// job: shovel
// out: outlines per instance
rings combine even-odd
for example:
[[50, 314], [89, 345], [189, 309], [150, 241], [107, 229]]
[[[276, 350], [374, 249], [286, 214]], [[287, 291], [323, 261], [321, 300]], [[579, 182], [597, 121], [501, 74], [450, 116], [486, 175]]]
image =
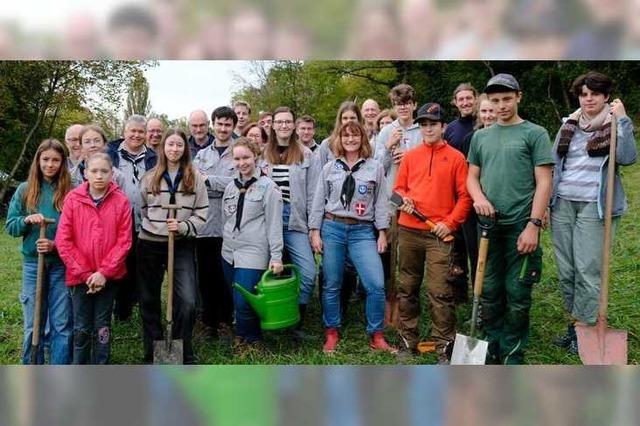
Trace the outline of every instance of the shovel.
[[[434, 228], [437, 225], [417, 210], [415, 208], [411, 214], [415, 217], [424, 222], [428, 226], [430, 230]], [[399, 208], [404, 202], [402, 196], [396, 192], [393, 192], [390, 198], [390, 202], [394, 205]], [[449, 242], [454, 240], [454, 236], [450, 234], [441, 239], [445, 242]]]
[[[34, 312], [30, 362], [33, 366], [37, 364], [37, 359], [40, 337], [41, 309], [42, 301], [42, 283], [44, 275], [45, 257], [45, 253], [38, 253], [38, 260], [36, 282], [36, 290]], [[46, 238], [46, 229], [49, 224], [55, 223], [55, 220], [46, 218], [40, 223], [39, 239], [43, 239]]]
[[482, 291], [489, 241], [489, 232], [494, 224], [493, 222], [489, 224], [478, 221], [478, 225], [481, 229], [481, 236], [480, 240], [476, 273], [473, 292], [473, 300], [471, 322], [470, 337], [457, 333], [454, 343], [450, 365], [484, 365], [488, 348], [488, 342], [474, 337], [477, 322], [480, 299]]
[[[172, 340], [172, 324], [173, 302], [173, 283], [174, 261], [174, 232], [170, 231], [168, 234], [168, 250], [167, 273], [167, 296], [166, 319], [167, 323], [166, 334], [166, 340], [154, 341], [154, 364], [183, 364], [183, 340]], [[175, 218], [176, 210], [180, 209], [179, 205], [172, 204], [162, 206], [163, 209], [169, 210], [169, 218]]]
[[599, 309], [596, 325], [592, 326], [577, 324], [576, 327], [579, 355], [584, 365], [627, 365], [627, 331], [607, 328], [607, 316], [608, 292], [610, 261], [612, 216], [617, 136], [617, 128], [615, 116], [611, 117], [611, 135], [607, 184], [604, 224], [604, 233]]

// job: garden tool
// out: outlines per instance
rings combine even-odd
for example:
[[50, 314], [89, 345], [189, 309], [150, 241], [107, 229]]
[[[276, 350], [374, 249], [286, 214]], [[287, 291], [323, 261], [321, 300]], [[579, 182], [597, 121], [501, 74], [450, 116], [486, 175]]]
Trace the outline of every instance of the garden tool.
[[473, 291], [473, 300], [470, 335], [467, 336], [457, 333], [454, 343], [451, 359], [451, 365], [484, 365], [488, 348], [488, 342], [475, 338], [475, 331], [477, 324], [479, 307], [484, 278], [486, 262], [489, 245], [489, 232], [495, 224], [495, 216], [493, 221], [489, 222], [478, 220], [478, 225], [481, 230], [481, 236], [480, 240], [476, 273]]
[[[424, 222], [428, 227], [430, 231], [437, 225], [429, 219], [416, 209], [415, 208], [411, 214], [415, 217]], [[403, 203], [403, 199], [401, 195], [396, 192], [393, 192], [390, 198], [390, 202], [394, 205], [399, 208]], [[454, 236], [450, 234], [441, 239], [445, 242], [450, 242], [454, 240]]]
[[[167, 272], [167, 296], [166, 319], [167, 323], [165, 340], [154, 341], [154, 364], [183, 364], [183, 340], [174, 340], [172, 337], [173, 311], [173, 296], [174, 250], [174, 243], [175, 236], [173, 231], [168, 231], [168, 249]], [[170, 204], [161, 206], [169, 211], [168, 217], [172, 219], [176, 217], [176, 212], [180, 207], [174, 204]]]
[[[37, 364], [37, 359], [40, 337], [41, 309], [42, 301], [42, 284], [44, 275], [45, 259], [45, 253], [38, 253], [38, 260], [36, 282], [36, 290], [34, 312], [30, 363], [33, 365]], [[55, 220], [45, 218], [40, 224], [39, 239], [43, 239], [46, 238], [46, 229], [49, 224], [55, 223]]]
[[608, 291], [610, 263], [612, 214], [616, 158], [617, 132], [616, 118], [612, 115], [611, 124], [611, 135], [606, 192], [604, 224], [604, 235], [602, 255], [601, 280], [598, 317], [595, 326], [591, 326], [583, 324], [576, 324], [576, 331], [579, 355], [584, 365], [627, 365], [627, 331], [607, 328], [607, 317]]

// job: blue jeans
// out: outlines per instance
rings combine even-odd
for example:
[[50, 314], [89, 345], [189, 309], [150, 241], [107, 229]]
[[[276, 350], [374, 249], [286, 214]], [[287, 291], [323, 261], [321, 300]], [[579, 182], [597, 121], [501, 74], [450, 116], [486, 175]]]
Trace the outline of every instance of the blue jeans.
[[288, 225], [290, 212], [290, 203], [283, 203], [283, 238], [285, 251], [291, 262], [299, 268], [301, 275], [301, 282], [299, 300], [299, 304], [308, 304], [314, 290], [316, 272], [316, 268], [308, 234], [288, 229]]
[[[235, 311], [235, 327], [236, 335], [244, 339], [248, 344], [262, 339], [260, 324], [259, 318], [251, 306], [239, 291], [233, 288], [233, 299]], [[237, 283], [250, 292], [255, 294], [255, 286], [259, 282], [264, 271], [263, 270], [244, 268], [235, 268], [229, 263], [223, 260], [223, 268], [225, 280], [228, 286], [232, 287], [233, 283]]]
[[385, 303], [384, 290], [384, 274], [381, 260], [377, 248], [373, 225], [365, 224], [346, 224], [329, 220], [323, 220], [321, 232], [321, 236], [323, 243], [323, 273], [324, 277], [322, 306], [324, 326], [328, 328], [336, 328], [340, 326], [340, 291], [342, 284], [346, 258], [348, 257], [354, 265], [366, 292], [366, 305], [367, 333], [371, 334], [383, 330], [384, 308]]
[[[44, 364], [44, 330], [48, 320], [50, 331], [49, 341], [50, 347], [50, 364], [62, 365], [71, 363], [73, 326], [72, 305], [65, 283], [65, 267], [60, 264], [55, 265], [45, 264], [45, 271], [42, 284], [42, 296], [40, 330], [40, 341], [37, 358], [37, 364]], [[24, 334], [22, 364], [30, 364], [33, 327], [33, 317], [35, 306], [35, 300], [37, 273], [37, 262], [23, 261], [23, 278], [22, 289], [19, 297], [23, 307]]]

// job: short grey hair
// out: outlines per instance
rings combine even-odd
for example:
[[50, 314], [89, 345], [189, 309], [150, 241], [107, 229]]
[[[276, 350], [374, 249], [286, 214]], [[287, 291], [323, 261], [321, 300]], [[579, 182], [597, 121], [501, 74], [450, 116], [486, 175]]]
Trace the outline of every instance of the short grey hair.
[[125, 124], [125, 129], [131, 124], [138, 124], [145, 128], [146, 129], [147, 120], [146, 119], [143, 115], [136, 114], [132, 114], [126, 119]]

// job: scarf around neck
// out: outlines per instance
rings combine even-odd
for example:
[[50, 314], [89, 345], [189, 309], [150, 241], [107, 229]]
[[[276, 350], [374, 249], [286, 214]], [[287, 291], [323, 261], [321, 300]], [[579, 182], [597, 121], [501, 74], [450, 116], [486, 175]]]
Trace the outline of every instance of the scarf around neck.
[[240, 230], [240, 228], [243, 212], [245, 195], [250, 186], [257, 181], [257, 178], [254, 176], [247, 181], [243, 183], [239, 178], [235, 178], [234, 181], [235, 186], [239, 189], [239, 196], [236, 209], [236, 218], [234, 230]]
[[591, 157], [605, 156], [609, 153], [609, 149], [611, 137], [611, 117], [609, 104], [605, 104], [603, 109], [597, 116], [590, 118], [583, 114], [581, 108], [577, 109], [562, 126], [560, 130], [560, 137], [557, 149], [557, 153], [563, 158], [569, 150], [569, 146], [578, 126], [584, 132], [591, 133], [587, 142], [587, 154]]

